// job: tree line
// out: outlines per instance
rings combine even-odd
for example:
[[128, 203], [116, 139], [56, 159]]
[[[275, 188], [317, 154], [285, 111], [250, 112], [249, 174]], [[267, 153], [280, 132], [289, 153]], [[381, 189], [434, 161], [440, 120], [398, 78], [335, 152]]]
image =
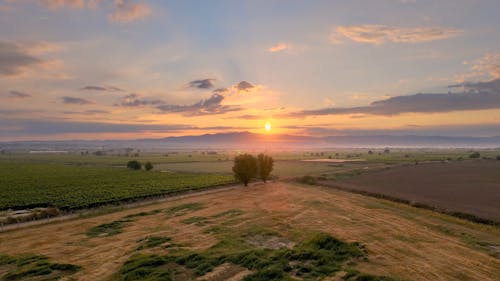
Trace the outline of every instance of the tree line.
[[252, 179], [257, 177], [266, 182], [269, 178], [274, 166], [274, 162], [273, 158], [267, 155], [261, 153], [256, 157], [250, 154], [244, 154], [236, 156], [234, 160], [234, 165], [232, 169], [234, 173], [236, 179], [243, 183], [246, 187]]

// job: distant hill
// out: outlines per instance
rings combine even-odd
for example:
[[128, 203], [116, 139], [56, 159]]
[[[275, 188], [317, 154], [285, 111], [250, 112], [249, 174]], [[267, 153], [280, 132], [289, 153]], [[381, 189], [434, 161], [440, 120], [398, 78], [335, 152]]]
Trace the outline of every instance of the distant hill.
[[492, 137], [463, 137], [406, 135], [402, 136], [380, 135], [354, 136], [335, 136], [319, 137], [278, 134], [259, 134], [248, 132], [231, 132], [188, 136], [170, 137], [154, 139], [118, 140], [78, 140], [56, 141], [36, 141], [0, 142], [0, 150], [78, 150], [87, 149], [91, 150], [100, 149], [116, 149], [130, 147], [138, 149], [149, 150], [210, 148], [225, 149], [293, 149], [322, 148], [391, 147], [418, 147], [441, 148], [467, 148], [471, 147], [486, 148], [500, 148], [500, 136]]

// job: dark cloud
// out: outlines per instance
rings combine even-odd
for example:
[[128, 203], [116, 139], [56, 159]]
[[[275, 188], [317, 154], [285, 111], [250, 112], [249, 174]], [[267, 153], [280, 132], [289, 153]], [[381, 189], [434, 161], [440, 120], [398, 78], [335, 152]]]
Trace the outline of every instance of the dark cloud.
[[23, 119], [0, 119], [0, 129], [2, 132], [2, 137], [36, 136], [75, 133], [125, 133], [160, 132], [196, 131], [199, 130], [232, 130], [236, 128], [227, 126], [200, 127], [181, 124], [146, 124], [124, 123], [81, 122], [72, 121]]
[[240, 91], [247, 91], [255, 87], [255, 86], [250, 83], [246, 81], [243, 81], [239, 82], [236, 86], [236, 88]]
[[12, 90], [11, 92], [10, 90], [8, 96], [12, 98], [26, 98], [31, 97], [31, 95], [23, 92]]
[[11, 42], [4, 41], [0, 41], [0, 76], [15, 76], [23, 73], [25, 69], [31, 67], [44, 63], [42, 59], [36, 57], [30, 54], [26, 49], [19, 45]]
[[500, 93], [500, 78], [491, 81], [483, 82], [466, 82], [459, 84], [451, 85], [447, 87], [451, 88], [463, 88], [465, 92], [466, 91], [479, 92], [487, 92]]
[[116, 87], [110, 86], [97, 86], [89, 85], [91, 86], [86, 86], [81, 88], [81, 90], [88, 91], [97, 91], [114, 92], [120, 92], [125, 90]]
[[196, 80], [189, 82], [189, 87], [193, 88], [202, 89], [210, 89], [214, 88], [215, 85], [214, 84], [215, 79], [208, 78], [210, 79], [204, 79]]
[[109, 111], [101, 110], [88, 110], [79, 112], [73, 111], [67, 111], [63, 112], [63, 114], [70, 115], [88, 115], [105, 114], [110, 113]]
[[223, 114], [228, 112], [241, 110], [241, 108], [233, 106], [222, 105], [221, 103], [224, 99], [224, 96], [218, 94], [214, 94], [209, 98], [190, 105], [171, 105], [167, 104], [158, 106], [157, 108], [164, 113], [181, 113], [186, 116], [210, 115]]
[[259, 115], [245, 114], [247, 115], [240, 115], [233, 118], [236, 119], [242, 119], [251, 120], [262, 119], [263, 117]]
[[367, 106], [353, 107], [332, 107], [315, 110], [305, 110], [284, 115], [280, 117], [300, 117], [324, 115], [359, 114], [385, 115], [387, 116], [405, 113], [430, 113], [447, 112], [465, 110], [472, 110], [493, 109], [500, 108], [500, 92], [498, 88], [499, 79], [488, 82], [470, 84], [466, 87], [474, 88], [474, 90], [469, 89], [468, 91], [457, 93], [429, 93], [425, 94], [421, 93], [407, 96], [397, 96], [384, 100], [376, 101]]
[[137, 107], [151, 105], [156, 105], [163, 104], [164, 102], [160, 100], [156, 99], [145, 99], [136, 94], [129, 94], [122, 98], [120, 102], [119, 106], [130, 107]]
[[90, 101], [85, 99], [76, 97], [65, 96], [61, 98], [63, 102], [63, 103], [68, 104], [74, 104], [83, 105], [88, 104], [92, 104], [94, 103]]
[[226, 92], [230, 90], [227, 88], [216, 88], [218, 89], [214, 89], [212, 92], [214, 93], [221, 94]]

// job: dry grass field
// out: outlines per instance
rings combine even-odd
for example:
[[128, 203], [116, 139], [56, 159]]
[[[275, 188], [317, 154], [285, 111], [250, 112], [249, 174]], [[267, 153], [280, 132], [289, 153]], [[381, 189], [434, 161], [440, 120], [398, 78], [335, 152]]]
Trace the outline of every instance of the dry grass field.
[[[168, 254], [172, 249], [168, 247], [141, 247], [147, 237], [167, 237], [172, 245], [180, 245], [194, 251], [201, 251], [215, 246], [223, 236], [237, 238], [254, 247], [275, 248], [292, 246], [308, 238], [311, 233], [323, 231], [345, 242], [359, 242], [365, 246], [368, 258], [364, 261], [357, 261], [348, 266], [365, 273], [388, 276], [405, 280], [500, 280], [500, 229], [468, 222], [444, 215], [392, 202], [325, 188], [278, 182], [195, 196], [174, 201], [164, 202], [88, 218], [82, 218], [0, 233], [0, 253], [14, 256], [25, 253], [44, 255], [54, 262], [78, 265], [83, 269], [62, 279], [99, 280], [119, 279], [116, 274], [127, 260], [137, 252]], [[243, 268], [223, 264], [204, 277], [208, 280], [240, 280], [250, 272]], [[117, 232], [107, 232], [105, 224], [118, 221], [120, 225]]]

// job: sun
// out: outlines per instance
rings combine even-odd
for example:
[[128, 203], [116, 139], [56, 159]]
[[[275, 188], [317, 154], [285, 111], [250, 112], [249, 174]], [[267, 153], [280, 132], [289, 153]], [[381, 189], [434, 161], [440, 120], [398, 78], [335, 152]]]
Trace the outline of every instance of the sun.
[[264, 127], [267, 132], [270, 132], [272, 128], [272, 127], [270, 122], [266, 122]]

